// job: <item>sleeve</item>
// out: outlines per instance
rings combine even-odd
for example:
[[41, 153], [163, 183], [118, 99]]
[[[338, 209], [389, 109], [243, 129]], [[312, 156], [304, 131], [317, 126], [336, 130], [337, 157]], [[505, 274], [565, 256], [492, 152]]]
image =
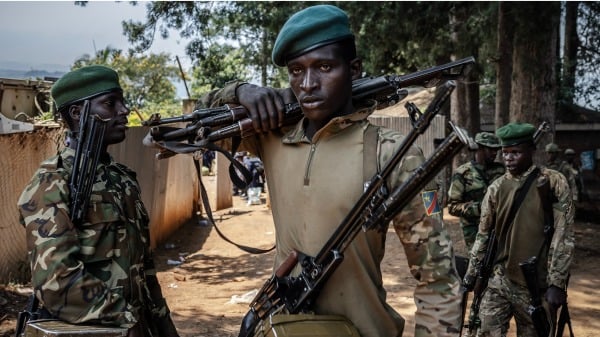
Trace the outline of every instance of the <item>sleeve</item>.
[[575, 240], [573, 227], [574, 219], [574, 207], [568, 183], [564, 177], [558, 174], [553, 176], [553, 188], [557, 201], [553, 206], [554, 220], [555, 228], [548, 254], [548, 284], [556, 286], [562, 289], [565, 289], [566, 284], [574, 251]]
[[79, 252], [87, 247], [80, 247], [78, 233], [70, 219], [68, 211], [69, 194], [67, 181], [57, 172], [38, 173], [24, 191], [18, 202], [20, 220], [26, 227], [26, 236], [32, 275], [32, 284], [35, 294], [46, 309], [51, 313], [61, 319], [73, 323], [80, 323], [90, 321], [130, 328], [136, 323], [131, 307], [124, 298], [121, 287], [111, 288], [99, 279], [86, 272], [83, 262], [78, 259]]
[[481, 215], [477, 234], [472, 248], [469, 254], [469, 263], [465, 277], [473, 280], [475, 279], [477, 270], [481, 264], [487, 251], [490, 232], [494, 227], [494, 220], [495, 216], [494, 213], [496, 208], [495, 193], [495, 183], [488, 188], [488, 189], [482, 201], [481, 210]]
[[[415, 316], [415, 336], [419, 337], [430, 336], [456, 336], [460, 328], [460, 318], [462, 313], [460, 308], [461, 298], [459, 293], [460, 281], [455, 268], [453, 246], [449, 235], [442, 222], [441, 209], [437, 199], [437, 186], [432, 182], [423, 189], [394, 219], [393, 223], [395, 231], [405, 251], [411, 273], [417, 282], [414, 294], [414, 298], [417, 309]], [[420, 168], [424, 160], [421, 150], [413, 148], [412, 152], [407, 154], [394, 173], [395, 183], [391, 182], [394, 187], [408, 179], [413, 172]], [[386, 144], [382, 144], [381, 153], [388, 157], [385, 153], [390, 153], [391, 149], [385, 149]]]
[[448, 210], [450, 214], [458, 217], [469, 218], [469, 219], [479, 217], [480, 213], [480, 203], [472, 200], [465, 200], [465, 179], [461, 171], [457, 171], [452, 177], [452, 181], [448, 193]]

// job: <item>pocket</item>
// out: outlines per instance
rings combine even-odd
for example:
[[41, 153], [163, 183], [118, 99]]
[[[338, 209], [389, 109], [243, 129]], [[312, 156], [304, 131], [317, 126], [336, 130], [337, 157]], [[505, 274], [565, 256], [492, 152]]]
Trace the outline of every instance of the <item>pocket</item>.
[[89, 203], [87, 221], [84, 221], [78, 228], [78, 236], [80, 244], [82, 259], [85, 263], [108, 261], [112, 259], [114, 255], [114, 251], [119, 242], [118, 237], [125, 234], [125, 228], [120, 220], [118, 208], [114, 204], [107, 200], [103, 199], [99, 196], [93, 195]]

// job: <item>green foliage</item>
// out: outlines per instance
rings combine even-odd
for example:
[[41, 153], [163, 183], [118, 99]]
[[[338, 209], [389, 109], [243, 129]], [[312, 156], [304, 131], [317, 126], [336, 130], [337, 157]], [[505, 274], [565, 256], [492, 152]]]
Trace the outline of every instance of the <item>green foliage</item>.
[[[74, 62], [72, 69], [76, 69], [91, 64], [100, 64], [108, 66], [114, 69], [118, 72], [126, 101], [131, 109], [138, 111], [143, 115], [149, 115], [158, 107], [168, 107], [177, 106], [181, 104], [176, 98], [176, 89], [172, 82], [179, 75], [179, 69], [173, 63], [168, 54], [164, 53], [137, 56], [131, 53], [125, 56], [121, 50], [108, 47], [97, 52], [95, 56], [84, 55]], [[130, 123], [135, 120], [133, 113]], [[180, 113], [180, 106], [176, 111]]]

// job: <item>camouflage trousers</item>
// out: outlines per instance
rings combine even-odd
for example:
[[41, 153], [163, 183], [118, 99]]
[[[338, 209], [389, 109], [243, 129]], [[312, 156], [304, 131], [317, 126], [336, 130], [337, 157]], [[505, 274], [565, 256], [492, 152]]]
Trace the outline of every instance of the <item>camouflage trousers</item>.
[[[517, 330], [517, 336], [522, 337], [538, 337], [537, 333], [527, 309], [530, 304], [530, 295], [528, 289], [509, 280], [502, 271], [502, 268], [494, 268], [494, 273], [490, 279], [488, 286], [482, 299], [479, 315], [481, 322], [481, 327], [477, 334], [477, 337], [505, 337], [509, 328], [510, 320], [514, 317]], [[548, 317], [551, 317], [547, 305], [544, 300], [544, 304]]]

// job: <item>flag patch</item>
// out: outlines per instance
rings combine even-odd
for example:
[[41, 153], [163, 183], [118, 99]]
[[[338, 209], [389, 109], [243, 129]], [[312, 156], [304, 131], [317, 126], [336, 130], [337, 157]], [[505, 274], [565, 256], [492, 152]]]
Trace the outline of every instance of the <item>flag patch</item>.
[[441, 207], [439, 206], [438, 199], [437, 191], [433, 190], [429, 191], [424, 191], [421, 193], [424, 206], [427, 215], [429, 216], [440, 213], [441, 211]]

